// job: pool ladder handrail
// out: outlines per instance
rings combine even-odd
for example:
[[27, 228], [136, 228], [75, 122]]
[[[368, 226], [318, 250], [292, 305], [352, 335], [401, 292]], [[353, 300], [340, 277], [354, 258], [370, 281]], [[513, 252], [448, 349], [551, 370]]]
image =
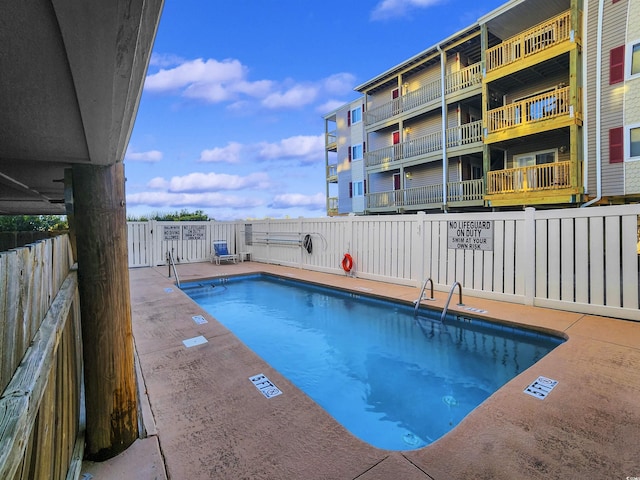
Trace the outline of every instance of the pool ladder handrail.
[[459, 293], [459, 302], [456, 306], [464, 306], [464, 303], [462, 301], [462, 289], [461, 284], [457, 281], [455, 281], [451, 288], [447, 299], [443, 310], [441, 316], [441, 322], [443, 322], [445, 318], [448, 308], [451, 299], [456, 286], [458, 287]]
[[[418, 311], [420, 304], [422, 300], [435, 300], [434, 295], [434, 287], [433, 280], [428, 276], [423, 283], [418, 299], [414, 302], [415, 306], [414, 311], [414, 315], [416, 315]], [[423, 298], [426, 287], [429, 282], [431, 285], [430, 292], [431, 296], [428, 298]]]
[[173, 252], [168, 250], [167, 251], [167, 257], [169, 261], [169, 277], [171, 277], [171, 267], [173, 267], [173, 271], [176, 279], [176, 284], [178, 288], [181, 288], [180, 282], [177, 271], [175, 261], [173, 257]]

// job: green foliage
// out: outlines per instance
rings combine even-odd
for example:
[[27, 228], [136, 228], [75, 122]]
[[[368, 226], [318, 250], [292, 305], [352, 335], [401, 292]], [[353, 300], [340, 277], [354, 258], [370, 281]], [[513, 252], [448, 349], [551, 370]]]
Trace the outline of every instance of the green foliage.
[[0, 216], [0, 231], [4, 232], [25, 231], [59, 231], [68, 229], [68, 224], [65, 216], [49, 215], [41, 215], [35, 216], [22, 215], [18, 216]]
[[209, 218], [207, 214], [205, 214], [203, 210], [197, 210], [193, 212], [184, 209], [179, 212], [167, 213], [156, 212], [149, 215], [145, 215], [138, 217], [128, 216], [127, 221], [147, 221], [151, 220], [162, 221], [203, 221], [214, 220]]

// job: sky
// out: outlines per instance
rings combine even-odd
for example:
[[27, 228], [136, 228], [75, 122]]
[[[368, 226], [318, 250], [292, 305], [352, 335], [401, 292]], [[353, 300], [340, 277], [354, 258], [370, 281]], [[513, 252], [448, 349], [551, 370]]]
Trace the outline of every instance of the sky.
[[218, 221], [272, 218], [326, 217], [326, 183], [324, 148], [324, 115], [360, 96], [354, 88], [472, 24], [505, 2], [501, 0], [322, 0], [165, 0], [137, 116], [125, 157], [127, 216], [134, 217], [185, 210], [201, 210]]

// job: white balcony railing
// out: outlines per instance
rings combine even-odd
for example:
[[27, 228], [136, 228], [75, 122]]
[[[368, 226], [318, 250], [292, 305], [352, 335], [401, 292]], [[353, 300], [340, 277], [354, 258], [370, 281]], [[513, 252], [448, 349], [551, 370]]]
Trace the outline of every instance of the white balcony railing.
[[[377, 107], [370, 108], [365, 114], [365, 125], [368, 126], [421, 106], [438, 99], [441, 95], [441, 84], [440, 79], [437, 79], [408, 92], [401, 96]], [[447, 94], [463, 90], [472, 86], [481, 84], [482, 79], [480, 62], [450, 74], [445, 77], [445, 88]]]
[[[368, 167], [375, 167], [414, 157], [425, 155], [442, 150], [442, 135], [439, 131], [400, 143], [378, 149], [365, 153], [365, 165]], [[482, 142], [482, 121], [477, 121], [446, 129], [447, 148]]]
[[[412, 207], [420, 207], [429, 206], [436, 207], [442, 204], [443, 194], [442, 184], [437, 184], [389, 191], [371, 193], [367, 194], [367, 208], [372, 209], [392, 209]], [[447, 183], [448, 192], [447, 197], [449, 202], [482, 202], [484, 193], [484, 183], [483, 179], [479, 179]]]

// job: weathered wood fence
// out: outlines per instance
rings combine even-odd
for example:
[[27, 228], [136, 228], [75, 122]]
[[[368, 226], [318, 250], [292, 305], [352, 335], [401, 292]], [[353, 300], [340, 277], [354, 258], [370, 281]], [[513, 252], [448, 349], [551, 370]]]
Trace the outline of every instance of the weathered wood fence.
[[[448, 291], [456, 280], [461, 283], [466, 295], [476, 296], [572, 311], [636, 320], [640, 320], [639, 300], [640, 289], [637, 247], [640, 205], [626, 205], [582, 209], [536, 210], [530, 208], [517, 212], [492, 212], [455, 214], [329, 217], [313, 219], [265, 220], [246, 222], [156, 222], [129, 224], [129, 244], [130, 266], [165, 264], [166, 251], [172, 249], [181, 262], [205, 262], [211, 254], [211, 240], [226, 239], [232, 253], [247, 253], [253, 261], [289, 266], [344, 275], [340, 262], [346, 252], [354, 258], [354, 274], [360, 277], [409, 285], [420, 286], [425, 278], [431, 277], [437, 290]], [[449, 248], [451, 222], [487, 222], [491, 223], [492, 237], [490, 249]], [[312, 240], [311, 253], [304, 248], [306, 235]], [[133, 230], [145, 229], [144, 236]], [[146, 259], [136, 263], [136, 258]]]
[[83, 450], [83, 439], [80, 431], [82, 354], [77, 276], [72, 266], [73, 260], [68, 236], [63, 235], [0, 254], [0, 392], [0, 478], [9, 480], [30, 478], [39, 479], [53, 479], [78, 478], [80, 470]]

